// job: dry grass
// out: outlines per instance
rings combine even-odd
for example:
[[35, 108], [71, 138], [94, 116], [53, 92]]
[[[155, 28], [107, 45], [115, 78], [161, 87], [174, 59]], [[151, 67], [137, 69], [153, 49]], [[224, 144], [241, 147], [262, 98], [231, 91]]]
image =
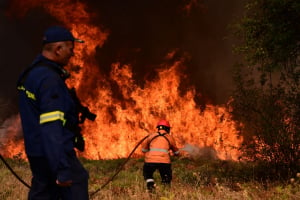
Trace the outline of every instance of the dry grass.
[[[249, 172], [250, 168], [244, 168], [244, 165], [233, 163], [226, 163], [219, 161], [205, 161], [175, 160], [173, 163], [173, 179], [171, 189], [164, 188], [160, 185], [158, 172], [154, 175], [157, 182], [157, 186], [156, 193], [150, 194], [146, 191], [145, 184], [142, 175], [142, 160], [135, 159], [131, 159], [117, 177], [105, 187], [94, 195], [91, 199], [100, 200], [191, 200], [213, 200], [224, 199], [233, 200], [246, 199], [253, 200], [260, 199], [264, 200], [271, 199], [284, 199], [288, 200], [292, 199], [300, 199], [300, 177], [296, 177], [290, 181], [270, 181], [266, 180], [262, 181], [258, 181], [258, 179], [250, 177], [252, 172]], [[81, 160], [90, 173], [90, 183], [89, 187], [91, 192], [95, 191], [103, 185], [121, 164], [124, 160], [97, 161]], [[0, 200], [23, 200], [27, 199], [28, 188], [18, 181], [2, 163], [0, 165], [0, 183], [1, 185]], [[28, 163], [18, 159], [6, 159], [9, 163], [18, 174], [29, 184], [31, 175]]]

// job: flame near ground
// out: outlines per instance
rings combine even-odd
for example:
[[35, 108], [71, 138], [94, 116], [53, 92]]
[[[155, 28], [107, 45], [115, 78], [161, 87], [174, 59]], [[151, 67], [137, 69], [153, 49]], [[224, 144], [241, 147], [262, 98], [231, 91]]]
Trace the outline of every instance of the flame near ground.
[[[70, 0], [59, 1], [43, 0], [30, 0], [25, 2], [14, 2], [14, 10], [22, 11], [24, 14], [33, 7], [41, 7], [63, 24], [71, 29], [75, 36], [85, 41], [84, 45], [77, 45], [75, 51], [76, 56], [72, 60], [71, 64], [66, 68], [72, 73], [72, 77], [67, 81], [68, 86], [76, 88], [83, 104], [89, 107], [91, 111], [97, 114], [97, 119], [93, 122], [87, 120], [83, 126], [83, 134], [86, 139], [86, 151], [79, 154], [89, 159], [110, 159], [127, 157], [137, 143], [150, 132], [154, 132], [157, 121], [164, 118], [170, 121], [172, 127], [171, 132], [175, 138], [179, 147], [189, 144], [199, 147], [208, 147], [214, 149], [218, 158], [237, 160], [240, 155], [238, 149], [241, 145], [243, 139], [237, 135], [235, 124], [225, 106], [206, 105], [205, 109], [201, 110], [194, 100], [196, 93], [194, 88], [185, 88], [185, 92], [180, 92], [180, 84], [185, 75], [179, 72], [188, 57], [175, 58], [176, 50], [165, 56], [165, 60], [157, 71], [157, 77], [150, 81], [145, 81], [144, 86], [139, 86], [133, 78], [133, 73], [131, 64], [123, 65], [117, 62], [112, 65], [109, 77], [102, 75], [95, 59], [96, 47], [101, 47], [109, 36], [109, 32], [101, 29], [91, 24], [91, 15], [86, 10], [86, 5], [78, 1], [74, 3]], [[7, 120], [1, 135], [8, 136], [9, 140], [0, 139], [6, 156], [11, 157], [24, 152], [19, 117], [16, 116]], [[138, 157], [142, 155], [141, 151], [137, 150], [134, 156]], [[26, 157], [22, 153], [20, 157]], [[60, 8], [70, 8], [63, 10]]]

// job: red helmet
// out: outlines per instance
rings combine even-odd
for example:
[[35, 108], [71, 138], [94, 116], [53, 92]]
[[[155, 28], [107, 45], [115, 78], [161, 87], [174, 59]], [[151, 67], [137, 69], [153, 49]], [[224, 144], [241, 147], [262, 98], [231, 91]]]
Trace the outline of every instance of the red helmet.
[[168, 134], [170, 131], [170, 125], [168, 121], [166, 120], [160, 120], [157, 125], [157, 129], [160, 130], [165, 130]]
[[170, 124], [169, 123], [167, 120], [160, 120], [157, 125], [157, 127], [162, 126], [164, 126], [170, 128]]

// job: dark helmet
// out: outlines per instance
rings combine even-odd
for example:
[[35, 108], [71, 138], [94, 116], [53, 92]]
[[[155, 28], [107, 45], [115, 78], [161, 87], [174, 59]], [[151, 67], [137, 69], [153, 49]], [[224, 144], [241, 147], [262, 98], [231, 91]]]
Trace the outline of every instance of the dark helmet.
[[158, 130], [164, 130], [169, 133], [170, 131], [170, 125], [168, 121], [166, 120], [160, 120], [157, 125]]

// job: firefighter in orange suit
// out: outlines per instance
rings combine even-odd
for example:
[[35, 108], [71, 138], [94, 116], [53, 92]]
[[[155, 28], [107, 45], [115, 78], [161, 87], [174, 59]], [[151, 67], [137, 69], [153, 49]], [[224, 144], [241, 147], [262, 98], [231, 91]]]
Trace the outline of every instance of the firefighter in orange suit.
[[145, 154], [145, 162], [143, 168], [143, 175], [146, 182], [148, 191], [152, 192], [155, 188], [155, 184], [154, 180], [153, 175], [156, 170], [159, 170], [160, 175], [162, 184], [169, 186], [171, 182], [172, 178], [172, 171], [171, 166], [170, 151], [173, 151], [174, 155], [179, 155], [179, 150], [176, 145], [175, 141], [173, 137], [170, 133], [170, 123], [166, 120], [160, 120], [157, 125], [158, 132], [150, 134], [146, 140], [142, 145], [142, 150]]

